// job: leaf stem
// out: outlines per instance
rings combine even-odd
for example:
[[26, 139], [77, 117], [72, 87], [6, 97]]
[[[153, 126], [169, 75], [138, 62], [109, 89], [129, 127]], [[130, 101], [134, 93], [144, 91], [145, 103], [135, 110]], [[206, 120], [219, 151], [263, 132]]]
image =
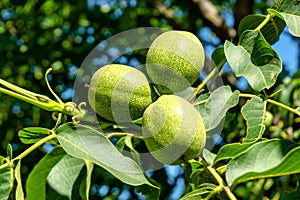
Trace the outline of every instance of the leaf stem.
[[264, 20], [265, 21], [263, 21], [254, 29], [256, 30], [260, 30], [269, 22], [272, 17], [274, 17], [274, 15], [272, 14], [268, 14]]
[[[208, 171], [210, 172], [215, 179], [219, 185], [216, 189], [212, 191], [213, 195], [217, 193], [217, 192], [221, 192], [223, 190], [225, 191], [230, 200], [237, 200], [233, 193], [230, 191], [229, 187], [224, 185], [223, 179], [221, 177], [211, 165], [210, 165], [208, 166], [207, 167]], [[215, 191], [216, 190], [218, 191]]]
[[275, 101], [271, 99], [267, 99], [267, 103], [268, 102], [281, 107], [299, 116], [300, 116], [300, 111], [297, 110], [283, 104], [279, 102]]
[[48, 136], [40, 140], [31, 146], [19, 155], [13, 159], [12, 158], [12, 162], [23, 158], [25, 157], [40, 146], [45, 143], [55, 138], [56, 138], [56, 134], [53, 132], [51, 132], [53, 133]]
[[51, 134], [48, 136], [40, 140], [31, 146], [23, 152], [13, 159], [8, 161], [8, 162], [0, 166], [0, 169], [8, 166], [13, 166], [13, 162], [17, 160], [20, 160], [27, 156], [29, 154], [43, 144], [57, 137], [56, 136], [56, 135], [54, 131], [51, 131]]
[[223, 192], [223, 187], [221, 185], [217, 186], [214, 190], [213, 188], [213, 192], [212, 190], [204, 200], [208, 200], [212, 198], [215, 194], [220, 193], [222, 190]]
[[114, 132], [109, 134], [108, 135], [107, 133], [106, 138], [109, 139], [113, 137], [120, 137], [129, 135], [129, 136], [137, 138], [144, 139], [144, 137], [135, 135], [135, 134], [130, 133], [118, 132]]
[[193, 104], [191, 105], [196, 106], [197, 106], [205, 103], [209, 100], [207, 99], [200, 101]]
[[[269, 99], [265, 100], [269, 103], [270, 103], [283, 108], [299, 116], [300, 116], [300, 111], [297, 110], [281, 103], [271, 99]], [[252, 98], [257, 95], [242, 93], [239, 94], [240, 97]]]
[[239, 97], [252, 98], [256, 96], [256, 95], [253, 94], [241, 93], [240, 92]]
[[216, 69], [218, 68], [213, 68], [215, 69], [208, 74], [208, 75], [198, 86], [188, 100], [190, 102], [194, 99], [199, 92], [204, 86], [215, 74], [218, 70]]

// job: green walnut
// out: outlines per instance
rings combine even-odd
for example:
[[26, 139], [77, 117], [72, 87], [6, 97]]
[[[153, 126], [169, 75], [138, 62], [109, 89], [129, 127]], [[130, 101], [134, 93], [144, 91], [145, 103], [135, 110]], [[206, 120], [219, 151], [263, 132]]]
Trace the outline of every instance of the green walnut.
[[265, 117], [265, 125], [267, 126], [271, 126], [273, 122], [274, 118], [273, 114], [271, 112], [267, 111], [266, 110]]
[[204, 66], [205, 56], [204, 50], [202, 45], [198, 38], [193, 34], [189, 32], [183, 31], [168, 31], [158, 36], [152, 43], [148, 51], [146, 58], [146, 69], [147, 73], [153, 82], [156, 86], [159, 93], [162, 94], [169, 94], [180, 91], [184, 90], [192, 85], [197, 79]]
[[117, 64], [109, 64], [98, 69], [93, 75], [90, 84], [88, 92], [88, 99], [91, 106], [94, 111], [100, 116], [108, 120], [118, 122], [128, 122], [142, 117], [144, 111], [154, 100], [152, 91], [149, 84], [147, 79], [143, 73], [136, 69], [125, 65]]
[[142, 124], [142, 132], [146, 146], [153, 156], [155, 158], [159, 161], [166, 164], [180, 164], [191, 159], [198, 157], [205, 145], [206, 139], [206, 133], [202, 118], [198, 111], [188, 102], [184, 99], [175, 95], [162, 95], [158, 100], [151, 104], [144, 112]]

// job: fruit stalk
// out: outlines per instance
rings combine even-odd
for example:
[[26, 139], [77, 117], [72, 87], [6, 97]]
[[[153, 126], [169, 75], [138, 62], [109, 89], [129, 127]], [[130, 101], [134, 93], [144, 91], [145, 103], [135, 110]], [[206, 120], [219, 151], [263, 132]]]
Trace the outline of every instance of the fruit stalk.
[[68, 115], [77, 116], [82, 113], [81, 111], [76, 108], [75, 108], [74, 104], [68, 103], [59, 103], [53, 100], [46, 96], [38, 94], [35, 93], [24, 89], [14, 85], [2, 79], [0, 79], [0, 84], [6, 87], [7, 88], [0, 87], [0, 92], [16, 98], [34, 105], [45, 110], [50, 111], [63, 113]]
[[53, 131], [50, 135], [40, 140], [31, 146], [19, 155], [7, 163], [2, 165], [1, 166], [0, 168], [3, 168], [9, 166], [15, 161], [23, 159], [25, 157], [40, 146], [45, 143], [57, 137], [56, 136], [56, 135]]

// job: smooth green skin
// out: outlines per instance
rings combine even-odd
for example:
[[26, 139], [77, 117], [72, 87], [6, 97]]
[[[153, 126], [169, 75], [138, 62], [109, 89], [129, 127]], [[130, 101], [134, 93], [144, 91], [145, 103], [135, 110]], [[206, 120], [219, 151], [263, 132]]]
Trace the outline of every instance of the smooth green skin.
[[151, 45], [147, 54], [146, 61], [146, 67], [147, 73], [153, 82], [157, 87], [159, 94], [170, 94], [174, 92], [178, 92], [184, 90], [192, 85], [197, 79], [204, 66], [205, 56], [204, 50], [202, 44], [196, 36], [189, 32], [183, 31], [169, 31], [162, 34], [155, 39]]
[[144, 111], [153, 101], [153, 94], [147, 79], [143, 73], [136, 69], [125, 65], [117, 64], [109, 64], [97, 70], [94, 74], [91, 80], [89, 89], [88, 94], [88, 99], [91, 106], [94, 111], [100, 116], [108, 120], [118, 122], [129, 122], [136, 119], [142, 117]]
[[145, 138], [144, 140], [147, 147], [155, 159], [165, 164], [180, 164], [191, 159], [196, 158], [199, 156], [205, 145], [206, 139], [206, 134], [204, 124], [202, 118], [199, 113], [191, 104], [181, 97], [173, 95], [162, 95], [158, 100], [150, 105], [144, 112], [142, 124], [142, 133]]

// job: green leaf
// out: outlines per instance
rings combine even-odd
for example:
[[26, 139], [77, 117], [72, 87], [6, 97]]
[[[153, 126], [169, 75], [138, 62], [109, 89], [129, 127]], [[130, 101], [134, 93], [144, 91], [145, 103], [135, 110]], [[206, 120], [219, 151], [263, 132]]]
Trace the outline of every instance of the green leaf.
[[219, 126], [224, 119], [228, 110], [236, 105], [237, 105], [239, 98], [239, 91], [235, 90], [232, 94], [231, 88], [228, 86], [222, 86], [212, 92], [207, 101], [204, 105], [198, 105], [199, 111], [203, 119], [205, 126], [207, 132], [212, 131]]
[[240, 43], [237, 47], [232, 43], [228, 41], [225, 42], [225, 54], [228, 62], [232, 70], [236, 76], [244, 76], [247, 80], [250, 86], [256, 91], [260, 91], [266, 88], [268, 89], [275, 84], [278, 75], [282, 69], [282, 64], [280, 59], [278, 55], [274, 49], [266, 42], [262, 34], [258, 31], [247, 31], [242, 34], [240, 39]]
[[296, 175], [298, 180], [297, 181], [297, 187], [294, 191], [288, 192], [284, 192], [281, 198], [281, 200], [287, 200], [296, 199], [300, 199], [300, 191], [299, 182], [299, 178], [300, 176], [298, 175], [300, 174]]
[[[275, 10], [271, 9], [268, 9], [268, 12], [277, 16], [284, 20], [288, 27], [289, 31], [292, 35], [296, 37], [300, 37], [300, 16], [291, 13], [279, 12]], [[300, 7], [299, 8], [300, 10]]]
[[203, 164], [195, 160], [190, 160], [185, 166], [185, 177], [188, 181], [189, 183], [191, 182], [190, 179], [191, 174], [199, 168], [203, 168], [204, 167]]
[[92, 162], [85, 160], [86, 169], [87, 169], [86, 177], [83, 181], [80, 188], [80, 195], [84, 200], [88, 200], [89, 199], [89, 195], [91, 183], [92, 173], [94, 168], [94, 164]]
[[24, 194], [22, 185], [21, 172], [21, 160], [19, 160], [15, 168], [15, 178], [17, 183], [16, 192], [16, 199], [19, 200], [24, 200]]
[[222, 160], [235, 158], [236, 157], [250, 147], [254, 143], [249, 143], [243, 142], [245, 143], [237, 143], [227, 144], [222, 147], [217, 154], [214, 160], [214, 164]]
[[10, 166], [6, 166], [1, 168], [0, 169], [0, 200], [7, 200], [11, 191], [13, 185], [12, 178], [13, 168]]
[[281, 200], [291, 200], [300, 199], [300, 190], [298, 186], [298, 189], [296, 191], [290, 192], [284, 192], [282, 197]]
[[67, 154], [58, 161], [58, 162], [51, 170], [47, 178], [47, 182], [51, 188], [55, 190], [60, 195], [68, 197], [70, 199], [72, 199], [72, 196], [73, 186], [77, 178], [85, 163], [84, 160], [72, 157]]
[[214, 63], [215, 67], [217, 67], [218, 70], [220, 70], [226, 62], [227, 61], [225, 55], [224, 51], [224, 47], [222, 46], [217, 48], [216, 48], [212, 54], [212, 56], [211, 57]]
[[125, 146], [125, 142], [126, 136], [121, 137], [118, 141], [117, 140], [116, 146], [120, 152], [123, 152], [124, 149], [126, 145]]
[[141, 165], [140, 158], [140, 156], [137, 150], [135, 150], [134, 146], [133, 148], [132, 139], [133, 137], [131, 135], [127, 135], [125, 138], [125, 143], [126, 145], [130, 150], [132, 158], [140, 165]]
[[214, 183], [215, 181], [214, 177], [211, 174], [205, 167], [201, 167], [203, 168], [199, 168], [193, 171], [188, 178], [188, 182], [191, 184], [193, 184], [195, 188], [199, 188], [200, 185], [204, 183]]
[[255, 179], [279, 176], [291, 174], [300, 172], [300, 164], [299, 159], [300, 153], [299, 146], [295, 143], [289, 140], [283, 140], [275, 139], [261, 142], [254, 144], [245, 151], [238, 156], [232, 159], [229, 163], [227, 167], [226, 175], [226, 179], [229, 185], [233, 184], [233, 185]]
[[247, 101], [247, 102], [243, 107], [241, 111], [242, 114], [247, 124], [247, 132], [246, 136], [243, 140], [243, 142], [252, 142], [262, 138], [262, 136], [266, 128], [264, 123], [265, 119], [266, 109], [267, 102], [260, 98], [256, 96], [251, 99]]
[[[280, 17], [274, 17], [272, 20], [268, 21], [268, 23], [260, 30], [267, 42], [272, 45], [273, 44], [279, 40], [279, 36], [280, 36], [286, 24], [285, 23]], [[240, 38], [244, 31], [250, 30], [253, 30], [259, 26], [265, 19], [266, 15], [257, 14], [253, 14], [247, 16], [242, 19], [239, 25], [238, 30], [238, 35]]]
[[296, 37], [300, 37], [300, 5], [298, 0], [287, 0], [281, 1], [283, 0], [278, 0], [274, 2], [273, 9], [268, 9], [268, 12], [282, 18], [286, 23], [289, 29], [290, 33]]
[[205, 160], [209, 165], [212, 164], [216, 156], [215, 154], [210, 152], [210, 151], [205, 148], [203, 150], [203, 156]]
[[145, 184], [150, 184], [144, 175], [143, 170], [131, 159], [122, 155], [114, 145], [101, 133], [89, 127], [77, 124], [70, 123], [66, 123], [57, 129], [57, 137], [61, 145], [67, 153], [75, 157], [88, 160], [100, 166], [108, 171], [113, 175], [125, 183], [135, 186]]
[[25, 144], [33, 144], [37, 142], [43, 138], [48, 136], [49, 134], [50, 136], [50, 130], [46, 128], [38, 127], [28, 127], [23, 129], [18, 132], [18, 135], [21, 141]]
[[46, 199], [46, 187], [47, 179], [48, 175], [53, 167], [59, 162], [59, 160], [63, 158], [66, 153], [64, 152], [62, 148], [55, 148], [49, 153], [44, 156], [35, 167], [29, 175], [29, 176], [26, 182], [26, 189], [27, 199], [30, 200], [42, 200]]
[[153, 185], [156, 187], [154, 187], [149, 185], [145, 185], [145, 184], [140, 186], [136, 186], [135, 188], [137, 192], [142, 194], [145, 198], [146, 199], [152, 200], [153, 198], [153, 200], [160, 199], [159, 196], [160, 198], [160, 189], [159, 185], [154, 179], [148, 178], [149, 182]]
[[140, 125], [142, 125], [142, 118], [143, 117], [139, 118], [133, 121], [133, 123]]
[[180, 200], [194, 200], [205, 199], [206, 196], [207, 198], [207, 195], [213, 191], [217, 186], [213, 184], [209, 183], [204, 183], [206, 184], [201, 184], [198, 189], [192, 191], [186, 194], [182, 197], [181, 196]]
[[3, 163], [4, 165], [4, 163], [6, 159], [5, 157], [1, 156], [0, 157], [0, 167]]

